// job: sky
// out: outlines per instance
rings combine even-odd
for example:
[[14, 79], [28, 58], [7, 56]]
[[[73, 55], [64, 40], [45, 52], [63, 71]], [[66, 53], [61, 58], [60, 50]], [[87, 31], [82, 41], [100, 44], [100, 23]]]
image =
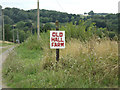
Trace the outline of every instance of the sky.
[[[73, 14], [84, 14], [84, 12], [88, 12], [87, 13], [91, 11], [92, 10], [96, 13], [117, 13], [118, 11], [118, 3], [120, 0], [39, 0], [40, 8], [41, 9], [54, 10], [62, 12], [66, 12], [70, 14], [70, 13]], [[37, 8], [37, 0], [0, 0], [0, 6], [1, 4], [3, 8], [7, 7], [11, 7], [11, 8], [13, 7], [22, 9], [26, 10], [35, 9]]]

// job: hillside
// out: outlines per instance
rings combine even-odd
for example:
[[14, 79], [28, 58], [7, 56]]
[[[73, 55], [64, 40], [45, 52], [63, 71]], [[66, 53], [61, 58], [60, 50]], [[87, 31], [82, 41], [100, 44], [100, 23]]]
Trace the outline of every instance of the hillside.
[[[12, 24], [16, 23], [20, 21], [28, 22], [29, 21], [36, 22], [37, 18], [36, 19], [37, 15], [37, 11], [36, 9], [32, 10], [27, 10], [27, 11], [16, 8], [6, 8], [4, 9], [5, 19], [6, 17], [5, 22], [7, 24]], [[54, 21], [59, 20], [60, 23], [63, 23], [72, 21], [74, 18], [75, 22], [76, 20], [79, 21], [80, 19], [80, 15], [72, 14], [65, 13], [56, 11], [42, 9], [41, 11], [40, 9], [40, 21], [41, 23], [56, 22]]]
[[[40, 32], [47, 32], [47, 30], [54, 30], [55, 28], [55, 21], [58, 20], [61, 26], [59, 27], [67, 25], [65, 24], [71, 22], [75, 25], [78, 25], [81, 20], [85, 21], [86, 23], [86, 30], [87, 32], [88, 28], [91, 24], [92, 23], [94, 23], [97, 28], [106, 28], [107, 31], [109, 31], [108, 35], [111, 39], [112, 38], [117, 35], [118, 31], [118, 14], [114, 14], [100, 13], [95, 13], [92, 11], [88, 12], [89, 16], [78, 15], [74, 14], [70, 14], [62, 12], [54, 11], [50, 10], [46, 10], [42, 9], [41, 11], [40, 9]], [[36, 33], [37, 29], [37, 11], [36, 9], [30, 10], [22, 10], [18, 8], [5, 8], [4, 10], [3, 8], [4, 15], [4, 19], [5, 27], [4, 25], [5, 31], [5, 40], [13, 42], [13, 32], [14, 34], [15, 40], [14, 42], [16, 42], [17, 38], [17, 33], [19, 33], [19, 36], [20, 42], [24, 42], [28, 37]], [[1, 31], [0, 31], [1, 34], [3, 32]], [[2, 38], [2, 37], [0, 38], [1, 40]], [[1, 28], [0, 30], [2, 30]]]

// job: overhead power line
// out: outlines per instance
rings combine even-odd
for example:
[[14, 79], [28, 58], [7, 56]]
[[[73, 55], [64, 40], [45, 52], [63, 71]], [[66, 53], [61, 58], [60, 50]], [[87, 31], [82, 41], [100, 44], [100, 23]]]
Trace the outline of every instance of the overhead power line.
[[57, 3], [61, 9], [65, 12], [64, 8], [62, 6], [58, 1], [59, 0], [56, 0]]

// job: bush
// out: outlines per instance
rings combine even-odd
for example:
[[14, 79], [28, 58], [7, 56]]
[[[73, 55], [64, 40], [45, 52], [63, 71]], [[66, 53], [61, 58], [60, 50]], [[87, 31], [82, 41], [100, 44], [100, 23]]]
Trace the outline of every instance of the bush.
[[95, 23], [90, 24], [88, 28], [87, 22], [88, 24], [88, 21], [86, 21], [86, 22], [81, 20], [81, 22], [80, 20], [78, 25], [74, 25], [71, 21], [71, 23], [67, 23], [66, 25], [61, 27], [60, 30], [61, 30], [65, 31], [66, 39], [66, 40], [70, 40], [72, 38], [80, 39], [82, 41], [88, 41], [95, 36], [97, 36], [101, 38], [107, 36], [107, 35], [106, 31], [107, 32], [106, 28], [97, 28], [95, 25]]
[[110, 39], [112, 39], [116, 36], [115, 33], [115, 32], [110, 31], [109, 34]]

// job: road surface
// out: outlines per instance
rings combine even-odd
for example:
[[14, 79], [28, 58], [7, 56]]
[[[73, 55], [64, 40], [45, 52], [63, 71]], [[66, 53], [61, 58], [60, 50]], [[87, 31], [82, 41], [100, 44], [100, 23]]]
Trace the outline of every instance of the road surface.
[[[5, 51], [1, 54], [0, 55], [0, 89], [3, 88], [7, 88], [7, 86], [6, 85], [2, 83], [2, 65], [3, 63], [6, 59], [9, 54], [9, 52], [13, 50], [14, 48], [14, 46], [12, 46], [12, 47]], [[0, 47], [0, 51], [2, 51], [2, 48], [6, 48], [4, 47]]]

